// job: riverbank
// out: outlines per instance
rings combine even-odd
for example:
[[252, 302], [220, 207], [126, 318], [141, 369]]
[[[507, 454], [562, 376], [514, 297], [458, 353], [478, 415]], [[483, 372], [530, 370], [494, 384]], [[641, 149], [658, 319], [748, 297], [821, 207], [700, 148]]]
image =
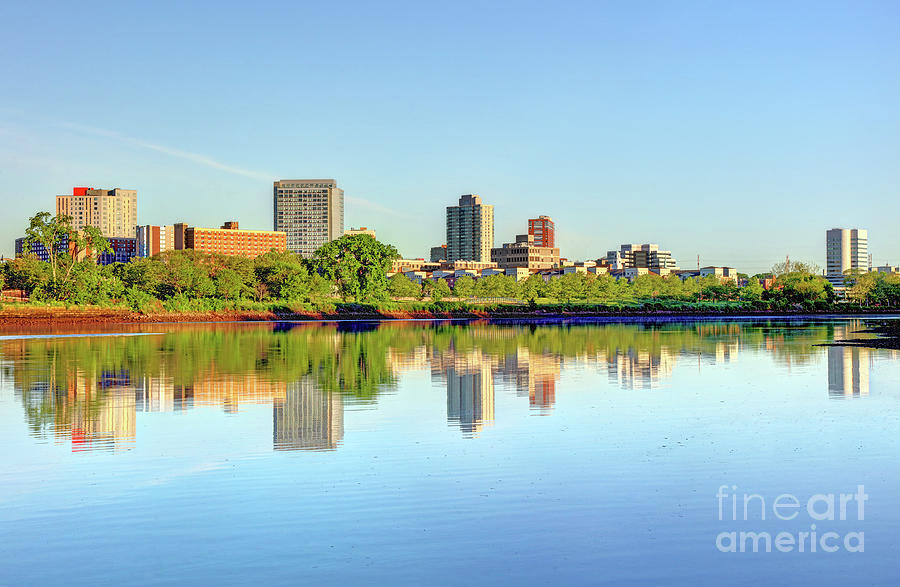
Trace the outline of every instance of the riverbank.
[[338, 304], [329, 311], [311, 311], [276, 308], [265, 310], [230, 310], [199, 312], [172, 312], [138, 313], [125, 308], [38, 306], [15, 304], [0, 308], [0, 326], [14, 326], [56, 324], [96, 324], [202, 322], [354, 320], [361, 321], [417, 319], [458, 319], [504, 321], [508, 320], [551, 321], [574, 319], [627, 321], [705, 319], [814, 319], [845, 318], [872, 319], [896, 316], [900, 319], [900, 311], [830, 312], [751, 310], [744, 308], [723, 308], [672, 310], [591, 306], [560, 305], [534, 306], [488, 306], [484, 307], [434, 304], [433, 307], [379, 309], [373, 306], [357, 304]]

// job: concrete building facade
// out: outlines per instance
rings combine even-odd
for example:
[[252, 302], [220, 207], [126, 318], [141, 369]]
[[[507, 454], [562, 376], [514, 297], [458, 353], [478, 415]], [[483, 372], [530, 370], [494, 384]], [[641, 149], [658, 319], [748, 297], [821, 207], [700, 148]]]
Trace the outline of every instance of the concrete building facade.
[[274, 208], [274, 230], [286, 234], [287, 250], [309, 258], [320, 247], [326, 243], [341, 237], [344, 232], [344, 191], [338, 188], [334, 179], [296, 179], [275, 181], [273, 190]]
[[136, 190], [112, 189], [97, 189], [85, 187], [75, 187], [71, 195], [56, 195], [56, 214], [72, 217], [72, 226], [77, 232], [88, 226], [98, 227], [104, 237], [134, 238], [137, 224], [136, 203]]
[[529, 270], [549, 269], [558, 266], [560, 262], [560, 253], [558, 248], [540, 246], [536, 243], [534, 235], [528, 234], [526, 235], [517, 235], [515, 243], [506, 243], [501, 247], [491, 249], [491, 260], [496, 263], [500, 269], [525, 268]]
[[623, 244], [618, 251], [608, 251], [606, 259], [607, 265], [612, 269], [645, 268], [655, 273], [662, 274], [667, 274], [678, 269], [677, 265], [670, 251], [660, 249], [658, 244]]
[[826, 231], [826, 278], [836, 287], [843, 287], [846, 272], [856, 270], [867, 273], [869, 269], [868, 236], [866, 229], [857, 229], [834, 228]]
[[461, 196], [458, 205], [446, 207], [447, 261], [451, 262], [460, 260], [485, 262], [490, 261], [494, 238], [494, 210], [492, 205], [483, 204], [479, 195], [470, 194]]

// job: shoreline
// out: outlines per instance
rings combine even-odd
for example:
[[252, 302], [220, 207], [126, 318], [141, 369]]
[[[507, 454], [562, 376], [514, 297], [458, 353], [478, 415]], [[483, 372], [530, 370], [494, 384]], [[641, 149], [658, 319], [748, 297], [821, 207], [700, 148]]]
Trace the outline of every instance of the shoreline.
[[814, 319], [846, 319], [885, 320], [900, 319], [900, 311], [856, 312], [762, 311], [755, 311], [638, 310], [628, 311], [612, 310], [608, 312], [592, 310], [543, 311], [539, 308], [502, 311], [482, 309], [436, 311], [424, 310], [387, 310], [383, 312], [363, 311], [307, 312], [242, 311], [183, 312], [144, 314], [123, 309], [84, 307], [78, 308], [46, 307], [7, 307], [0, 309], [0, 326], [102, 324], [206, 323], [227, 322], [362, 322], [416, 320], [487, 320], [498, 323], [510, 321], [552, 322], [585, 320], [595, 322], [675, 321], [682, 320], [715, 319], [738, 320], [771, 319], [809, 320]]

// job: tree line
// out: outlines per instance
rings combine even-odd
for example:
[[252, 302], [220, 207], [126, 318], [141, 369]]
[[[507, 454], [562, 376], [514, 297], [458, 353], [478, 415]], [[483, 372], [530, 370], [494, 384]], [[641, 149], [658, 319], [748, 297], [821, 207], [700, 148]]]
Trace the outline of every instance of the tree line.
[[[96, 264], [97, 256], [109, 250], [109, 244], [96, 229], [73, 231], [70, 218], [42, 212], [32, 218], [26, 234], [26, 252], [39, 246], [53, 253], [43, 262], [30, 253], [1, 265], [0, 287], [24, 290], [33, 301], [86, 305], [119, 305], [143, 312], [175, 311], [180, 312], [238, 309], [267, 309], [276, 303], [309, 310], [328, 308], [339, 302], [364, 303], [387, 307], [402, 300], [467, 302], [475, 298], [507, 298], [530, 304], [551, 303], [590, 303], [612, 305], [674, 306], [721, 304], [757, 309], [827, 311], [836, 301], [835, 291], [814, 265], [794, 262], [777, 264], [771, 273], [749, 277], [743, 286], [711, 276], [683, 280], [677, 276], [641, 275], [630, 282], [603, 274], [572, 273], [548, 279], [536, 273], [521, 281], [506, 275], [416, 281], [400, 273], [388, 278], [392, 261], [400, 256], [396, 248], [366, 235], [348, 235], [321, 246], [309, 260], [293, 253], [272, 251], [253, 259], [186, 250], [166, 251], [150, 258], [138, 257], [126, 263]], [[848, 276], [848, 298], [857, 304], [900, 307], [900, 276], [873, 273]], [[760, 279], [774, 278], [774, 286], [765, 290]], [[57, 245], [67, 239], [68, 247]]]

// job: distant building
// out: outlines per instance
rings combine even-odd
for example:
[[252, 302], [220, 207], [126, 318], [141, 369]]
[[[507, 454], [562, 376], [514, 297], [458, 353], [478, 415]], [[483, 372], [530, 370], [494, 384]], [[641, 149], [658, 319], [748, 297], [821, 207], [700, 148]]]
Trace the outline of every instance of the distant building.
[[392, 261], [391, 273], [404, 273], [412, 271], [431, 271], [440, 269], [440, 263], [433, 263], [422, 258], [417, 259], [396, 259]]
[[846, 272], [851, 271], [867, 272], [869, 267], [868, 243], [867, 230], [863, 229], [852, 229], [834, 228], [826, 232], [826, 277], [831, 284], [836, 287], [843, 287]]
[[553, 221], [549, 216], [542, 215], [537, 218], [528, 219], [528, 234], [534, 237], [535, 246], [555, 248], [555, 225]]
[[476, 195], [462, 195], [457, 206], [447, 206], [446, 213], [447, 260], [451, 262], [460, 260], [475, 261], [489, 261], [494, 240], [494, 229], [493, 206], [482, 203], [480, 196]]
[[175, 250], [175, 230], [174, 225], [155, 226], [153, 225], [142, 225], [137, 227], [136, 231], [137, 247], [137, 257], [151, 257], [164, 251]]
[[211, 253], [252, 258], [265, 254], [271, 250], [286, 251], [286, 236], [284, 232], [276, 231], [266, 231], [244, 230], [239, 229], [237, 222], [227, 222], [219, 229], [209, 228], [189, 227], [183, 224], [176, 224], [176, 243], [183, 239], [183, 249], [191, 249]]
[[496, 263], [500, 269], [525, 268], [529, 270], [548, 269], [560, 265], [559, 248], [538, 246], [533, 235], [526, 235], [517, 235], [515, 243], [506, 243], [501, 247], [491, 249], [491, 260]]
[[361, 227], [357, 229], [353, 228], [344, 231], [344, 236], [349, 236], [363, 234], [369, 235], [373, 238], [376, 238], [376, 233], [374, 229], [370, 229], [366, 227]]
[[[48, 261], [50, 256], [46, 248], [41, 243], [34, 243], [29, 247], [27, 244], [27, 237], [15, 238], [15, 258], [25, 257], [28, 254], [32, 254], [41, 261]], [[56, 253], [58, 254], [69, 250], [69, 240], [68, 235], [63, 234], [56, 247]]]
[[127, 263], [137, 255], [137, 239], [133, 237], [129, 238], [112, 237], [107, 239], [112, 250], [108, 253], [103, 253], [98, 256], [98, 263], [102, 265], [106, 265], [117, 262], [122, 263]]
[[273, 190], [274, 204], [274, 230], [286, 234], [287, 250], [309, 258], [321, 246], [343, 235], [344, 217], [344, 191], [338, 188], [334, 179], [297, 179], [275, 181]]
[[431, 247], [430, 252], [430, 260], [433, 262], [441, 262], [447, 260], [447, 245], [443, 245], [436, 247]]
[[876, 271], [880, 273], [893, 274], [900, 274], [900, 266], [883, 265], [876, 268]]
[[617, 269], [644, 268], [661, 275], [666, 274], [679, 269], [670, 251], [660, 249], [658, 244], [623, 244], [618, 251], [611, 251], [607, 253], [606, 261], [611, 270]]
[[104, 237], [134, 238], [137, 224], [136, 203], [136, 191], [120, 189], [98, 189], [83, 187], [75, 187], [72, 195], [56, 195], [56, 215], [66, 215], [72, 217], [72, 226], [77, 232], [88, 226], [97, 227]]
[[[136, 238], [109, 237], [107, 240], [112, 250], [108, 253], [103, 253], [97, 256], [97, 262], [101, 265], [106, 265], [117, 262], [127, 262], [136, 256]], [[71, 256], [76, 256], [77, 260], [83, 260], [91, 252], [87, 250], [76, 251], [76, 243], [70, 240], [68, 235], [63, 235], [58, 244], [56, 250], [57, 254], [62, 253], [67, 253]], [[27, 251], [41, 261], [49, 261], [49, 253], [41, 243], [33, 243]], [[22, 237], [15, 240], [15, 257], [22, 257], [26, 256], [26, 238]]]

